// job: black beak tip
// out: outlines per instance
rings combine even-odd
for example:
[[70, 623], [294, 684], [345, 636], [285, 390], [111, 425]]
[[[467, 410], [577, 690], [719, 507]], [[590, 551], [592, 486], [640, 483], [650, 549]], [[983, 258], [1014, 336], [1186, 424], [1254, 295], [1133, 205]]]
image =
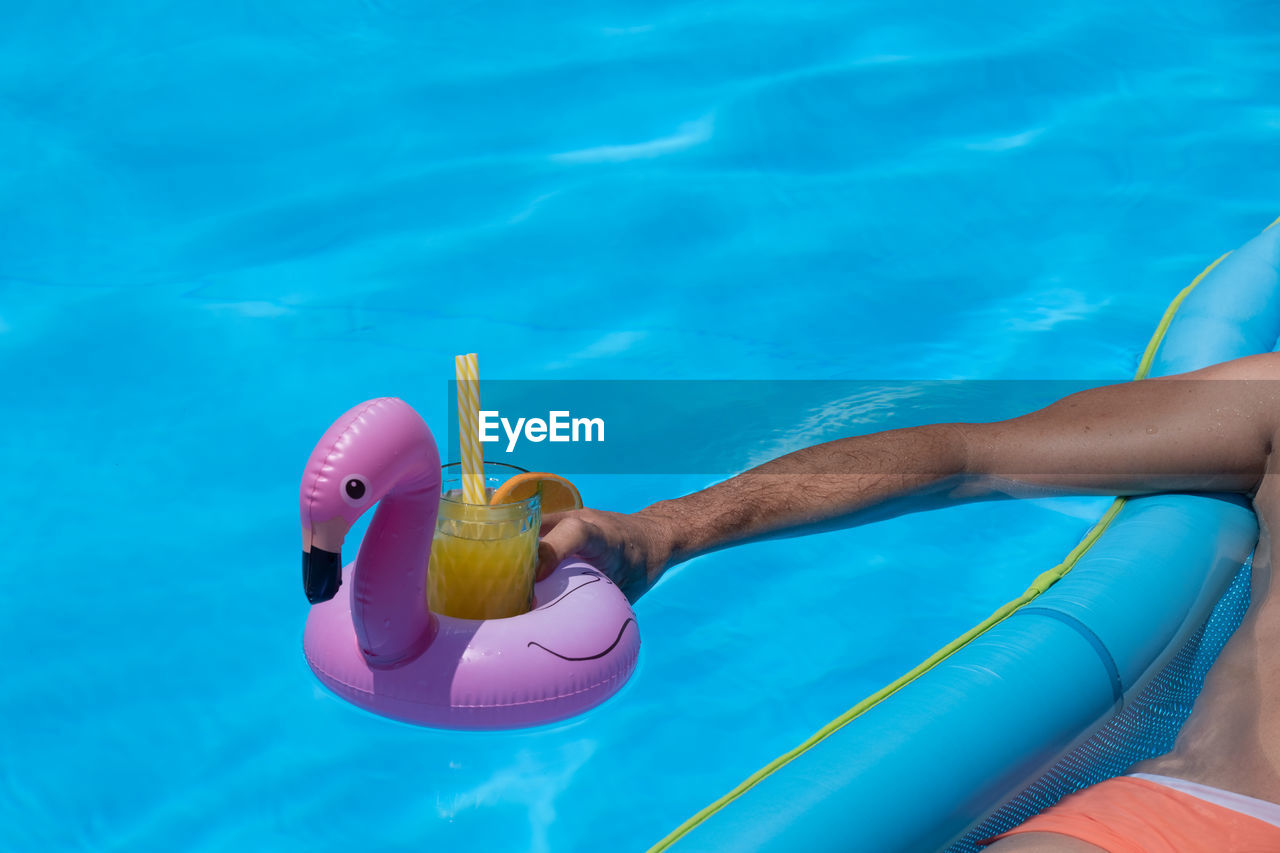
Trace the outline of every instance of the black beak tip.
[[333, 599], [341, 585], [341, 554], [313, 547], [310, 551], [304, 551], [302, 556], [303, 582], [305, 595], [311, 604], [316, 604]]

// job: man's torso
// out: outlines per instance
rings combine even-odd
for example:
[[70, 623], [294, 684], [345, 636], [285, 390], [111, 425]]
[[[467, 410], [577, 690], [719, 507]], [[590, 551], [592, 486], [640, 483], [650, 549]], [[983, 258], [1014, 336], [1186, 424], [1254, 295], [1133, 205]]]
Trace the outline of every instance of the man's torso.
[[1280, 562], [1269, 530], [1280, 530], [1280, 472], [1274, 458], [1254, 500], [1261, 534], [1253, 565], [1252, 604], [1242, 623], [1207, 676], [1193, 712], [1170, 753], [1138, 763], [1132, 771], [1173, 776], [1273, 802], [1280, 802], [1280, 584], [1271, 583], [1272, 565]]

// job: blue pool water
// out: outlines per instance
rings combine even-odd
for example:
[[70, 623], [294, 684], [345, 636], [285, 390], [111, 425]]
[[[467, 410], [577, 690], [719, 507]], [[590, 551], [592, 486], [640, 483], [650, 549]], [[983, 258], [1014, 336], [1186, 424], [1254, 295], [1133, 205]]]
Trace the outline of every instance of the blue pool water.
[[[297, 486], [310, 447], [335, 416], [365, 397], [397, 394], [443, 425], [451, 355], [478, 349], [483, 376], [510, 379], [732, 378], [737, 379], [1125, 378], [1169, 298], [1207, 263], [1274, 219], [1280, 180], [1272, 166], [1280, 127], [1280, 12], [1269, 2], [1139, 4], [635, 2], [560, 4], [337, 2], [88, 4], [7, 0], [0, 29], [0, 356], [5, 494], [0, 551], [0, 646], [9, 656], [0, 688], [0, 850], [596, 850], [642, 850], [742, 778], [1011, 598], [1073, 545], [1104, 502], [1065, 500], [967, 506], [845, 532], [718, 552], [675, 570], [636, 605], [644, 643], [637, 675], [617, 697], [582, 718], [524, 733], [462, 734], [414, 728], [362, 713], [322, 690], [303, 663]], [[625, 510], [706, 484], [705, 476], [584, 477], [590, 505]]]

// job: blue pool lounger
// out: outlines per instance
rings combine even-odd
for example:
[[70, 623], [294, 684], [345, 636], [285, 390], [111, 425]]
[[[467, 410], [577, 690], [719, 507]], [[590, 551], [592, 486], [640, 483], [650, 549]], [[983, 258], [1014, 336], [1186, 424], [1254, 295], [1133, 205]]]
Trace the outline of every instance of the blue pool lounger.
[[[1168, 751], [1187, 716], [1206, 672], [1249, 606], [1249, 558], [1258, 538], [1257, 522], [1245, 499], [1227, 495], [1167, 494], [1117, 500], [1063, 563], [1038, 577], [1027, 592], [904, 677], [854, 708], [699, 812], [651, 849], [679, 851], [976, 851], [978, 840], [1012, 827], [1073, 790], [1122, 772], [1134, 761]], [[1280, 331], [1280, 227], [1277, 223], [1210, 266], [1173, 300], [1143, 356], [1137, 378], [1181, 373], [1233, 358], [1275, 350]]]

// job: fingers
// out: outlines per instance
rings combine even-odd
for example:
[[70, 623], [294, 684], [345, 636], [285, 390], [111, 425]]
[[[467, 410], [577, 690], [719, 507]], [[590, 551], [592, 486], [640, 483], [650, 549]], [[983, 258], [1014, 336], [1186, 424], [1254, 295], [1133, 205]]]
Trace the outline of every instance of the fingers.
[[537, 566], [535, 578], [536, 581], [542, 581], [551, 574], [560, 561], [555, 552], [554, 547], [543, 541], [539, 541], [538, 545]]
[[540, 531], [540, 536], [544, 536], [559, 523], [567, 518], [571, 517], [576, 510], [570, 510], [545, 514], [541, 517]]
[[549, 521], [544, 521], [542, 528], [544, 534], [538, 545], [538, 556], [537, 579], [541, 580], [548, 576], [561, 562], [587, 544], [591, 537], [594, 528], [583, 520], [572, 516], [567, 513], [556, 513], [562, 518], [553, 518]]

